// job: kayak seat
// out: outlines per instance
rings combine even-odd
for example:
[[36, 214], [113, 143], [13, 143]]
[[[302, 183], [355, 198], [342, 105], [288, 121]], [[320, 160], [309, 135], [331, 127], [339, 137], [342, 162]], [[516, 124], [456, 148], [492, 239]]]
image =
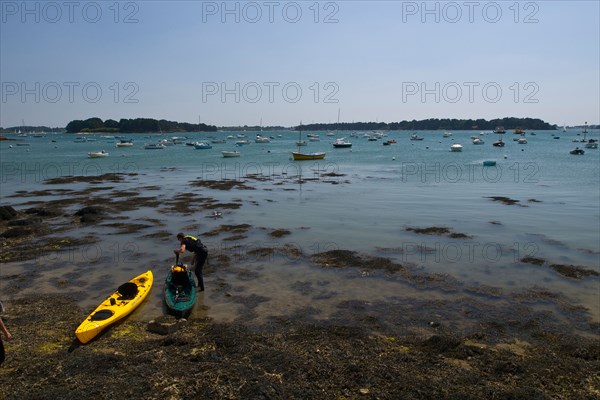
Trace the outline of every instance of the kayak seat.
[[186, 302], [190, 300], [190, 297], [185, 295], [181, 295], [183, 296], [179, 296], [176, 298], [176, 302]]
[[92, 315], [90, 318], [91, 321], [100, 321], [105, 320], [109, 318], [113, 315], [113, 310], [104, 309], [100, 310]]
[[118, 291], [121, 296], [117, 299], [122, 300], [129, 300], [134, 299], [138, 292], [138, 287], [135, 283], [131, 282], [127, 282], [118, 287]]

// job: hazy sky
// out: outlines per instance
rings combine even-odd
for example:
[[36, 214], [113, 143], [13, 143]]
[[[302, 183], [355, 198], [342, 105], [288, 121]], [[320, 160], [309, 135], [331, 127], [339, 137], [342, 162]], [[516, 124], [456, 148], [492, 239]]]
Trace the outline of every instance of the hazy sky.
[[463, 1], [451, 2], [373, 1], [291, 2], [269, 1], [121, 1], [1, 1], [0, 39], [1, 126], [32, 125], [65, 126], [70, 120], [97, 117], [104, 119], [146, 117], [220, 125], [292, 125], [315, 122], [336, 122], [340, 110], [340, 121], [395, 121], [431, 118], [469, 118], [534, 117], [558, 124], [600, 123], [600, 1]]

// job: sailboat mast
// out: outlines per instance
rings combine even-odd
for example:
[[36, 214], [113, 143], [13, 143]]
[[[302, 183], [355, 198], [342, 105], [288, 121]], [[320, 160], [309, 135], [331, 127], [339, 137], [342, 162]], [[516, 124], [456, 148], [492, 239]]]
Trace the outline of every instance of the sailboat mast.
[[302, 122], [300, 122], [299, 131], [299, 135], [297, 145], [298, 143], [298, 152], [300, 152], [301, 148], [300, 150], [301, 144], [301, 130]]

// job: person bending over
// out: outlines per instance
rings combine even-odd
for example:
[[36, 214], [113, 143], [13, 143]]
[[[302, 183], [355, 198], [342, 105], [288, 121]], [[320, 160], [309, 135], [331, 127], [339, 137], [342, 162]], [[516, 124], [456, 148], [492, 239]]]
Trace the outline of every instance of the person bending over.
[[187, 235], [187, 236], [182, 233], [178, 233], [177, 238], [180, 244], [179, 248], [174, 250], [174, 254], [183, 254], [186, 250], [193, 253], [191, 264], [194, 265], [195, 270], [195, 274], [197, 278], [200, 291], [204, 291], [203, 274], [202, 272], [204, 264], [208, 256], [208, 252], [205, 245], [198, 239], [192, 236]]

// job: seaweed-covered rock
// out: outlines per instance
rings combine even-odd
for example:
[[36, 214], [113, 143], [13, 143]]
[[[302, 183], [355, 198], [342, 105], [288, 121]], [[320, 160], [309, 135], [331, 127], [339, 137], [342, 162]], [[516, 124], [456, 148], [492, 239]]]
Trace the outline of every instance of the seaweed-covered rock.
[[16, 226], [18, 227], [13, 227], [7, 230], [0, 234], [0, 237], [7, 238], [14, 238], [25, 237], [30, 235], [34, 232], [32, 228], [30, 227], [20, 226]]
[[80, 223], [95, 223], [101, 220], [106, 211], [104, 208], [100, 207], [93, 206], [89, 206], [81, 209], [76, 212], [75, 215], [80, 217]]
[[0, 206], [0, 220], [11, 220], [15, 218], [18, 214], [18, 212], [11, 206]]
[[41, 223], [41, 218], [26, 218], [24, 219], [18, 219], [12, 220], [8, 222], [8, 226], [24, 226], [35, 225]]
[[149, 322], [147, 327], [148, 331], [162, 335], [166, 335], [175, 332], [181, 328], [188, 320], [182, 319], [176, 319], [172, 316], [162, 316], [158, 318]]
[[33, 207], [26, 210], [25, 209], [25, 213], [30, 214], [34, 214], [38, 216], [39, 217], [46, 217], [50, 218], [60, 216], [61, 212], [57, 210], [52, 209], [43, 207]]

